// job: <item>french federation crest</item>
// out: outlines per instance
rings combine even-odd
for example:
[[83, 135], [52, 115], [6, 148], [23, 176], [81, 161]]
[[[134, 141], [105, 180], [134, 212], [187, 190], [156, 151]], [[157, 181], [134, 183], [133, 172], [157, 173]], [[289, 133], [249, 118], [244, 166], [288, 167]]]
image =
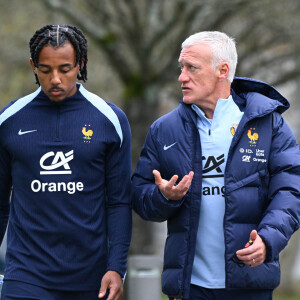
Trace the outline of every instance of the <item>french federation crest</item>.
[[251, 147], [252, 146], [255, 147], [257, 143], [257, 141], [259, 138], [259, 134], [255, 132], [254, 133], [255, 128], [250, 128], [248, 131], [247, 135], [250, 140], [249, 142]]
[[230, 131], [232, 135], [233, 136], [234, 136], [237, 128], [238, 126], [238, 124], [233, 123], [231, 129], [230, 127]]
[[82, 128], [82, 132], [84, 136], [83, 137], [85, 143], [90, 143], [91, 139], [91, 138], [93, 135], [93, 130], [89, 129], [88, 128], [92, 125], [86, 125]]

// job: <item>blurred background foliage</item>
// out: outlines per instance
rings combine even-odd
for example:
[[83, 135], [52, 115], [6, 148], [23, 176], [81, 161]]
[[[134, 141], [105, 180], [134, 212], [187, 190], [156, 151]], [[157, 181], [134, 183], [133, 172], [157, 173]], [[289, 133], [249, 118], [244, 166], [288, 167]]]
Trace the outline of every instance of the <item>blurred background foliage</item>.
[[[89, 42], [88, 80], [85, 85], [87, 89], [120, 106], [128, 116], [132, 130], [133, 141], [132, 146], [133, 166], [134, 170], [145, 136], [151, 123], [161, 115], [176, 107], [181, 97], [180, 86], [177, 81], [179, 73], [178, 58], [182, 41], [191, 34], [203, 30], [216, 30], [223, 31], [236, 38], [239, 60], [236, 76], [251, 77], [265, 81], [274, 86], [290, 101], [292, 107], [284, 116], [299, 141], [300, 138], [300, 103], [298, 99], [300, 76], [300, 0], [294, 0], [230, 0], [226, 1], [210, 0], [75, 0], [0, 0], [0, 41], [0, 107], [3, 107], [12, 100], [32, 92], [36, 88], [33, 74], [29, 66], [29, 53], [28, 42], [36, 30], [46, 24], [63, 23], [74, 24], [83, 30]], [[162, 254], [164, 240], [166, 235], [165, 224], [155, 224], [143, 221], [134, 214], [134, 226], [131, 254]], [[299, 269], [299, 234], [296, 233], [281, 256], [283, 271], [281, 291], [298, 291]]]

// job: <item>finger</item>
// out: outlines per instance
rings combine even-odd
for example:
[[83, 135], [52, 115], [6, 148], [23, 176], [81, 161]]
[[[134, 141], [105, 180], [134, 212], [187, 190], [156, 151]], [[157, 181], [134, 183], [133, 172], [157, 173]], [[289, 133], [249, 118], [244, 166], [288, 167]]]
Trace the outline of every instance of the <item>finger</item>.
[[166, 188], [168, 189], [172, 189], [172, 188], [175, 184], [178, 179], [178, 175], [173, 175], [169, 182], [166, 184]]
[[192, 171], [190, 172], [189, 173], [189, 174], [184, 176], [181, 181], [180, 181], [176, 187], [178, 187], [179, 190], [187, 189], [189, 188], [194, 175], [194, 172]]
[[185, 176], [185, 187], [183, 187], [187, 190], [189, 189], [194, 175], [194, 172], [191, 171], [188, 175]]
[[250, 239], [254, 242], [256, 239], [258, 235], [256, 230], [252, 230], [250, 234]]
[[155, 170], [153, 170], [153, 174], [155, 178], [155, 184], [157, 185], [161, 185], [162, 181], [161, 175], [159, 171]]
[[100, 288], [98, 297], [101, 298], [103, 298], [106, 294], [108, 285], [108, 281], [104, 280], [101, 281], [101, 286]]
[[108, 300], [113, 300], [118, 299], [114, 297], [116, 297], [116, 290], [112, 289], [111, 288], [107, 299]]
[[[191, 184], [191, 181], [193, 177], [193, 171], [192, 173], [190, 172], [189, 174], [184, 176], [180, 182], [175, 186], [176, 181], [178, 180], [178, 176], [175, 177], [171, 179], [171, 183], [170, 181], [168, 187], [169, 190], [172, 194], [172, 199], [174, 200], [178, 200], [185, 196], [188, 191]], [[174, 185], [172, 187], [171, 185], [174, 181]]]
[[116, 295], [115, 300], [121, 300], [123, 293], [123, 286], [121, 286], [118, 290]]
[[246, 264], [251, 267], [255, 267], [260, 265], [262, 262], [259, 258], [252, 258], [251, 260], [247, 261], [247, 262]]
[[176, 187], [178, 190], [182, 190], [186, 185], [189, 179], [188, 175], [185, 175], [182, 179], [177, 185]]
[[249, 260], [251, 259], [250, 255], [252, 255], [255, 251], [254, 245], [250, 247], [241, 249], [237, 251], [236, 250], [236, 255], [237, 255], [239, 259], [245, 260]]
[[177, 190], [181, 193], [186, 194], [189, 188], [191, 183], [190, 179], [191, 178], [187, 175], [186, 174], [176, 187]]
[[194, 173], [192, 170], [187, 176], [187, 179], [186, 186], [188, 186], [188, 188], [189, 188], [193, 179]]
[[119, 287], [115, 288], [110, 288], [110, 292], [108, 297], [107, 300], [117, 300], [121, 298], [123, 292], [122, 288], [118, 288]]
[[[251, 264], [252, 266], [254, 265], [256, 266], [262, 263], [263, 263], [264, 259], [263, 259], [262, 255], [261, 255], [256, 251], [249, 253], [251, 254], [240, 255], [239, 251], [237, 251], [237, 257], [246, 264], [250, 266]], [[249, 249], [244, 249], [247, 250]], [[242, 249], [241, 251], [243, 251]]]
[[188, 175], [191, 181], [192, 181], [194, 174], [193, 170], [192, 172], [191, 170]]

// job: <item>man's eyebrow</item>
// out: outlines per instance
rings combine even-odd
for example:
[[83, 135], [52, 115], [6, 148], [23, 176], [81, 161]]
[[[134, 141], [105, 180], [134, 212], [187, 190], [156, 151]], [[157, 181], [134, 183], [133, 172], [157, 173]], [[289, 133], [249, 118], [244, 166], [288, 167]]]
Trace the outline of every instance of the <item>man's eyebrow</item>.
[[[74, 65], [70, 63], [66, 63], [66, 64], [59, 65], [59, 67], [69, 67]], [[44, 67], [51, 68], [51, 66], [46, 64], [38, 64], [38, 67]]]
[[67, 63], [65, 64], [59, 65], [59, 67], [69, 67], [74, 65], [71, 63]]
[[38, 64], [38, 67], [51, 67], [49, 65], [43, 64]]

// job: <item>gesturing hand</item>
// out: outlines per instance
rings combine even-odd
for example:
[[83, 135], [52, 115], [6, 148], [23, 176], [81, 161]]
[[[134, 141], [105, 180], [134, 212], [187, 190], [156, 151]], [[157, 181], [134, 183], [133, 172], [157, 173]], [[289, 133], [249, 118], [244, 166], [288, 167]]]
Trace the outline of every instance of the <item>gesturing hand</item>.
[[188, 191], [191, 184], [194, 174], [194, 172], [189, 172], [189, 174], [184, 176], [180, 182], [176, 185], [175, 184], [178, 179], [177, 175], [172, 176], [172, 178], [168, 181], [164, 179], [162, 179], [160, 172], [156, 170], [152, 170], [155, 177], [155, 183], [158, 188], [164, 196], [170, 200], [179, 200], [183, 198], [186, 194]]

